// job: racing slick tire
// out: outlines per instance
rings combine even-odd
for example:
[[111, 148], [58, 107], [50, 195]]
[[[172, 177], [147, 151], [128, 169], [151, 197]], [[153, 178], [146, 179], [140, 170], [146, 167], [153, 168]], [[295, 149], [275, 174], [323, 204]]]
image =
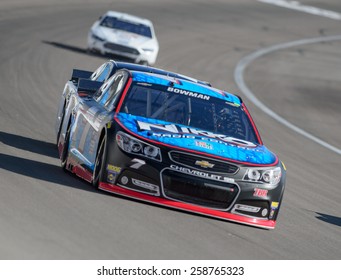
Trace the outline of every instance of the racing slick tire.
[[92, 185], [96, 187], [97, 187], [103, 176], [105, 166], [106, 156], [106, 152], [107, 144], [106, 146], [107, 141], [106, 140], [106, 136], [105, 136], [101, 139], [96, 157], [94, 169], [93, 174]]
[[67, 161], [68, 157], [70, 137], [71, 127], [71, 121], [70, 119], [68, 126], [65, 137], [65, 140], [62, 153], [61, 154], [61, 166], [64, 171], [66, 171]]
[[63, 107], [62, 116], [59, 126], [57, 134], [56, 141], [56, 142], [58, 146], [60, 136], [61, 130], [63, 124], [65, 112], [66, 102], [65, 102]]

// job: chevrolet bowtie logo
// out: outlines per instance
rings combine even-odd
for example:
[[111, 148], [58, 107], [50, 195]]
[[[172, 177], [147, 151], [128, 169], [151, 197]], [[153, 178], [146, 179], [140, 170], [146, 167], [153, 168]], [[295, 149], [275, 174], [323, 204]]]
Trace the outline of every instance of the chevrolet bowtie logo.
[[215, 165], [207, 161], [201, 161], [197, 160], [195, 163], [195, 165], [198, 165], [203, 168], [213, 168], [214, 166]]

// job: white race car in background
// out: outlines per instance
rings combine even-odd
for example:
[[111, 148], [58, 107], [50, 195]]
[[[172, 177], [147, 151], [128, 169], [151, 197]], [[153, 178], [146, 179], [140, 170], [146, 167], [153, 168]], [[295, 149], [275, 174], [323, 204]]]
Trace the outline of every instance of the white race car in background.
[[99, 52], [103, 55], [110, 54], [126, 57], [133, 60], [136, 63], [147, 65], [154, 65], [159, 51], [159, 45], [154, 30], [152, 21], [124, 13], [112, 11], [108, 11], [93, 24], [88, 35], [88, 51], [95, 51]]

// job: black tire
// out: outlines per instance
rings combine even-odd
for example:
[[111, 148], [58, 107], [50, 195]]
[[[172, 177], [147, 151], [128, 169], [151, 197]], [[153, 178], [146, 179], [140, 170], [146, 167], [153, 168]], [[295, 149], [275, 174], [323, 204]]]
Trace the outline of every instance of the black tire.
[[106, 137], [104, 136], [101, 140], [99, 146], [96, 157], [94, 169], [93, 174], [92, 185], [96, 187], [97, 187], [103, 176], [104, 171], [104, 167], [106, 158]]
[[66, 165], [68, 157], [68, 153], [70, 140], [71, 124], [71, 119], [70, 122], [69, 122], [65, 137], [65, 142], [64, 144], [62, 153], [61, 158], [61, 166], [66, 172]]
[[64, 103], [63, 111], [61, 120], [57, 134], [56, 143], [58, 146], [60, 136], [61, 130], [63, 123], [64, 119], [65, 111], [66, 104]]

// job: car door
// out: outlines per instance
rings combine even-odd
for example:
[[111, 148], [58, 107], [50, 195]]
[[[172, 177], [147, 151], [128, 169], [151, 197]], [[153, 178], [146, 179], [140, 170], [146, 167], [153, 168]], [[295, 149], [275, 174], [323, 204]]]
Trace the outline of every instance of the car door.
[[77, 158], [79, 164], [92, 171], [94, 167], [99, 140], [102, 131], [107, 123], [113, 119], [113, 111], [121, 93], [122, 93], [127, 75], [126, 72], [120, 71], [107, 80], [95, 94], [93, 99], [80, 103], [75, 120], [73, 133], [72, 134], [72, 140], [71, 151]]

